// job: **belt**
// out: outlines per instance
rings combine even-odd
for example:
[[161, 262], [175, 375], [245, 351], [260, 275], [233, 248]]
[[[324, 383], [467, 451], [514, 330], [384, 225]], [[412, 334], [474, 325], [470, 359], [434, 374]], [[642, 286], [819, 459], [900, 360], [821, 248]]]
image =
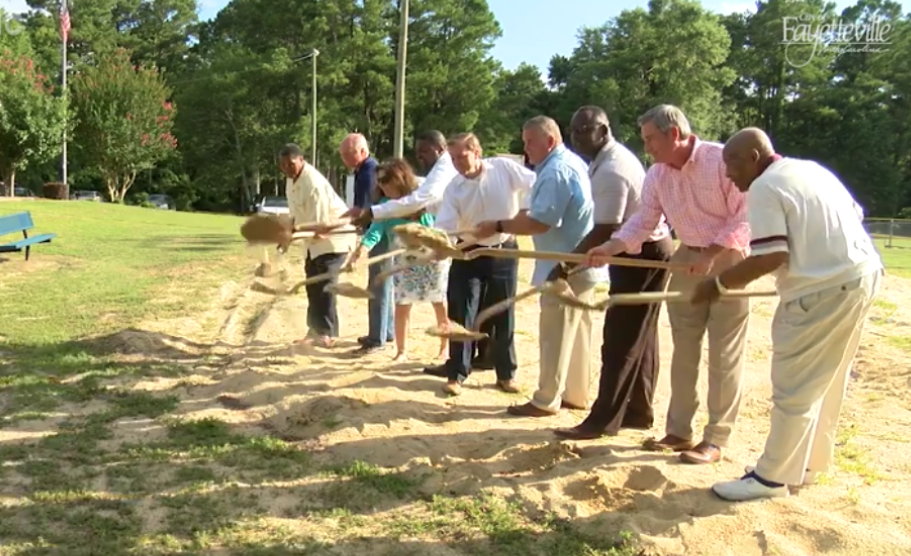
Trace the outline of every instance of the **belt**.
[[[498, 244], [490, 245], [474, 245], [470, 247], [464, 249], [464, 252], [469, 252], [478, 249], [509, 249], [513, 248], [516, 244], [515, 239], [509, 239], [505, 241]], [[457, 247], [466, 242], [460, 242], [456, 244], [456, 248]]]
[[683, 245], [689, 250], [695, 252], [700, 253], [707, 250], [709, 248], [707, 247], [700, 247], [687, 245]]

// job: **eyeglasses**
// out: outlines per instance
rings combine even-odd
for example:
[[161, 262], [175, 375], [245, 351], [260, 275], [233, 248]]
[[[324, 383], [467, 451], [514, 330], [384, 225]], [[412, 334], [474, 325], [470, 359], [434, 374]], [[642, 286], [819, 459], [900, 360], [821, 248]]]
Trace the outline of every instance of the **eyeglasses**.
[[579, 135], [590, 132], [599, 128], [601, 126], [598, 124], [589, 124], [583, 126], [572, 128], [571, 131], [574, 134]]

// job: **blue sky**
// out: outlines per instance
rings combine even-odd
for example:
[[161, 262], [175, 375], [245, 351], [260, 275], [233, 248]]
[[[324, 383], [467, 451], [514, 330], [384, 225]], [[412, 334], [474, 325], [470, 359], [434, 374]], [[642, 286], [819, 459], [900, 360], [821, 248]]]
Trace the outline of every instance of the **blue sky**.
[[[580, 27], [587, 25], [599, 25], [616, 16], [625, 9], [648, 6], [646, 0], [553, 0], [488, 0], [491, 9], [500, 23], [503, 34], [496, 44], [492, 54], [511, 70], [523, 62], [533, 63], [545, 74], [551, 56], [555, 54], [570, 55], [577, 42], [577, 33]], [[702, 4], [713, 11], [728, 13], [752, 8], [756, 2], [740, 0], [702, 0]], [[205, 19], [213, 17], [229, 0], [198, 0], [201, 8], [201, 17]], [[0, 0], [0, 6], [14, 13], [28, 9], [25, 0]], [[841, 8], [853, 5], [854, 1], [837, 0], [836, 4]], [[911, 11], [911, 0], [902, 0], [905, 13]], [[74, 27], [79, 23], [73, 20]], [[76, 3], [80, 0], [69, 0]]]

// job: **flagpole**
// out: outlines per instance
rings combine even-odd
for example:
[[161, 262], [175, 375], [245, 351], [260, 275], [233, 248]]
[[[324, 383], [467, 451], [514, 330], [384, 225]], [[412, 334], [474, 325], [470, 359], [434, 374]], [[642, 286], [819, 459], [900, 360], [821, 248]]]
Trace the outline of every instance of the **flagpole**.
[[[67, 47], [68, 29], [64, 29], [62, 20], [61, 23], [61, 32], [62, 44], [61, 48], [62, 56], [62, 92], [64, 104], [64, 122], [62, 138], [61, 182], [64, 184], [64, 190], [67, 200], [69, 197], [67, 162], [67, 139], [66, 126], [68, 119], [67, 84]], [[62, 4], [61, 14], [66, 13], [68, 19], [68, 8], [67, 4], [68, 0], [61, 0]]]

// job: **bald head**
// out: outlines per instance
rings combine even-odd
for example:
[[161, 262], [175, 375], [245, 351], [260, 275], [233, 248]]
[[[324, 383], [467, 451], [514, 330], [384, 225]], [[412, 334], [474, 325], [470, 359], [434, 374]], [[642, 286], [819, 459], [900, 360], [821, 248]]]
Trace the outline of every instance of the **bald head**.
[[355, 169], [369, 157], [369, 147], [366, 139], [361, 133], [351, 133], [344, 138], [341, 143], [339, 148], [339, 152], [345, 166], [350, 169]]
[[759, 128], [749, 127], [741, 130], [734, 134], [726, 143], [723, 150], [723, 156], [727, 171], [727, 175], [741, 191], [747, 191], [752, 183], [772, 161], [775, 152], [771, 141], [766, 133]]
[[573, 149], [581, 156], [591, 161], [597, 154], [612, 138], [608, 116], [602, 108], [590, 105], [579, 108], [573, 116], [570, 124]]
[[725, 143], [725, 150], [729, 150], [733, 152], [745, 152], [754, 151], [762, 157], [766, 158], [770, 157], [774, 154], [774, 150], [771, 141], [765, 132], [758, 128], [752, 127], [748, 127], [737, 132]]

